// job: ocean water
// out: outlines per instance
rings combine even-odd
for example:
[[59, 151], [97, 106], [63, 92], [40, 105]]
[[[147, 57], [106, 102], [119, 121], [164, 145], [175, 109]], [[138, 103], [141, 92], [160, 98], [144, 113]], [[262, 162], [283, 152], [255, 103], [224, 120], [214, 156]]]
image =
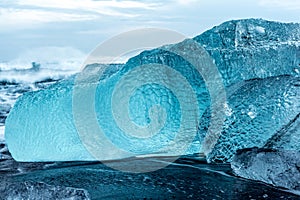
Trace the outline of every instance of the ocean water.
[[4, 137], [4, 132], [5, 120], [10, 110], [19, 96], [26, 92], [39, 90], [47, 87], [50, 85], [55, 83], [60, 80], [68, 77], [76, 73], [80, 70], [81, 66], [81, 60], [67, 61], [69, 60], [61, 62], [57, 61], [51, 62], [46, 61], [41, 63], [35, 62], [26, 62], [22, 63], [14, 61], [15, 62], [0, 62], [0, 139]]
[[[0, 140], [4, 141], [5, 124], [5, 120], [10, 110], [19, 96], [26, 92], [34, 91], [46, 88], [60, 80], [73, 75], [80, 71], [84, 56], [82, 53], [71, 48], [61, 48], [50, 47], [46, 48], [32, 50], [11, 61], [0, 61]], [[54, 52], [52, 56], [48, 52]], [[39, 62], [32, 62], [36, 60]]]

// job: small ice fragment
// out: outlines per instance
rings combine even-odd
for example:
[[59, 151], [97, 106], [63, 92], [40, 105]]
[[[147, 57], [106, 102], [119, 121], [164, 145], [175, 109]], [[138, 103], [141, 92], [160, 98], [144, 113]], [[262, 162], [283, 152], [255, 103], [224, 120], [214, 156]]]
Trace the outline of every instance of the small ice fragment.
[[257, 26], [256, 29], [256, 31], [262, 34], [265, 33], [265, 28], [261, 27], [262, 26]]

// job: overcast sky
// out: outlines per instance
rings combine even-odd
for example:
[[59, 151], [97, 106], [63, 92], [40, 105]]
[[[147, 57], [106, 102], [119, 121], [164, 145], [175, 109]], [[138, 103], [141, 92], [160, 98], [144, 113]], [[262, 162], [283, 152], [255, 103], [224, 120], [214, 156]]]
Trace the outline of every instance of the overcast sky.
[[300, 22], [300, 0], [164, 0], [120, 1], [115, 0], [105, 1], [81, 0], [0, 0], [0, 62], [12, 60], [29, 52], [29, 51], [38, 52], [56, 49], [61, 54], [59, 49], [67, 51], [72, 54], [88, 53], [100, 43], [109, 37], [128, 30], [147, 27], [166, 28], [174, 30], [184, 34], [189, 37], [195, 36], [210, 28], [227, 20], [245, 18], [261, 18], [272, 20], [287, 22]]

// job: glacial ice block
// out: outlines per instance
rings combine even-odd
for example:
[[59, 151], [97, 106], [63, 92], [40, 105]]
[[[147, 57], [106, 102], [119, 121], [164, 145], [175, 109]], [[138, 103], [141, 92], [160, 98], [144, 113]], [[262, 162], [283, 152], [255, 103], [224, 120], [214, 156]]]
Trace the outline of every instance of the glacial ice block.
[[[232, 157], [238, 149], [257, 147], [263, 148], [269, 143], [268, 147], [281, 148], [293, 150], [299, 150], [297, 142], [299, 139], [297, 120], [300, 110], [300, 78], [291, 76], [278, 76], [262, 79], [255, 79], [242, 82], [227, 88], [227, 104], [223, 106], [226, 108], [226, 118], [223, 124], [221, 135], [218, 139], [217, 143], [207, 157], [210, 162], [226, 162], [231, 161]], [[211, 118], [209, 108], [202, 117], [199, 123], [199, 137], [202, 141], [207, 132]], [[281, 136], [276, 137], [279, 131]], [[285, 128], [290, 126], [290, 130]]]
[[253, 148], [251, 149], [245, 149], [239, 150], [233, 158], [231, 163], [231, 167], [234, 173], [239, 176], [245, 178], [260, 181], [279, 187], [281, 187], [300, 192], [300, 173], [299, 169], [300, 165], [300, 152], [298, 151], [266, 149]]
[[90, 196], [88, 192], [84, 189], [60, 186], [49, 185], [45, 183], [40, 182], [36, 182], [26, 181], [25, 182], [13, 183], [6, 183], [4, 182], [2, 187], [0, 189], [0, 198], [3, 199], [63, 199], [84, 200], [89, 200]]
[[[299, 112], [299, 84], [296, 79], [299, 75], [299, 67], [300, 61], [299, 52], [300, 28], [299, 24], [288, 24], [249, 19], [226, 22], [194, 38], [200, 44], [204, 47], [214, 61], [222, 77], [223, 82], [227, 89], [228, 104], [222, 106], [227, 112], [223, 133], [216, 146], [208, 157], [210, 161], [217, 160], [224, 162], [231, 158], [236, 149], [248, 146], [250, 141], [251, 145], [263, 145], [269, 138], [292, 120]], [[177, 48], [183, 51], [188, 50], [188, 43], [183, 42], [144, 52], [128, 60], [122, 69], [110, 68], [99, 82], [92, 82], [78, 86], [87, 89], [98, 85], [95, 94], [95, 117], [111, 141], [121, 149], [139, 154], [152, 153], [174, 140], [175, 132], [180, 126], [181, 115], [179, 101], [171, 90], [158, 84], [146, 84], [136, 90], [129, 100], [129, 117], [137, 126], [126, 127], [132, 130], [147, 126], [153, 122], [160, 126], [160, 133], [143, 142], [139, 139], [123, 134], [121, 129], [112, 120], [114, 116], [111, 111], [113, 89], [122, 76], [136, 66], [151, 64], [165, 65], [177, 70], [191, 85], [193, 92], [197, 97], [198, 107], [190, 112], [199, 111], [199, 117], [194, 118], [192, 131], [186, 131], [185, 135], [188, 139], [189, 134], [195, 134], [193, 130], [199, 127], [199, 139], [195, 138], [193, 148], [189, 153], [198, 153], [201, 147], [201, 143], [206, 136], [210, 120], [209, 106], [211, 105], [211, 98], [206, 87], [208, 83], [214, 83], [214, 79], [203, 80], [202, 76], [196, 73], [189, 61], [169, 51]], [[6, 120], [5, 135], [9, 149], [16, 160], [25, 161], [96, 160], [86, 149], [79, 137], [74, 121], [72, 106], [73, 102], [74, 77], [55, 84], [44, 90], [27, 93], [20, 97]], [[185, 91], [181, 81], [171, 81], [173, 85], [181, 91]], [[103, 147], [103, 151], [110, 155], [106, 159], [118, 159], [114, 153]], [[162, 77], [167, 81], [173, 77], [164, 73]], [[152, 73], [136, 76], [141, 80]], [[193, 60], [197, 60], [200, 56], [190, 53]], [[83, 92], [80, 97], [84, 103], [87, 97]], [[91, 121], [83, 116], [76, 116], [83, 121]], [[81, 128], [89, 130], [89, 124], [84, 124]], [[206, 109], [206, 114], [200, 118]], [[179, 142], [178, 147], [183, 143]]]
[[86, 151], [75, 131], [76, 130], [72, 118], [72, 90], [74, 78], [62, 81], [44, 90], [40, 90], [35, 92], [30, 92], [26, 93], [20, 97], [18, 99], [6, 120], [5, 138], [9, 149], [14, 159], [18, 161], [57, 161], [80, 160], [94, 160], [92, 156]]
[[300, 23], [283, 23], [258, 19], [244, 19], [242, 20], [236, 20], [225, 22], [222, 24], [213, 28], [194, 38], [198, 42], [205, 47], [208, 52], [214, 59], [224, 80], [224, 85], [231, 85], [239, 82], [243, 80], [247, 80], [257, 78], [264, 78], [281, 75], [288, 75], [299, 76], [300, 70], [300, 58], [299, 54], [300, 50]]
[[284, 126], [269, 139], [264, 146], [264, 148], [282, 149], [289, 150], [296, 150], [300, 151], [300, 113], [298, 113], [297, 116]]
[[[169, 77], [158, 69], [162, 65], [155, 65], [157, 70], [146, 69], [145, 73], [139, 73], [131, 80], [144, 82], [131, 93], [123, 92], [136, 82], [128, 82], [127, 79], [122, 79], [124, 75], [129, 76], [127, 72], [140, 65], [130, 63], [113, 70], [113, 65], [107, 68], [100, 80], [87, 80], [76, 84], [76, 92], [74, 84], [76, 77], [58, 82], [46, 89], [27, 93], [20, 97], [11, 111], [6, 121], [6, 130], [5, 135], [8, 147], [14, 159], [18, 161], [63, 161], [86, 160], [99, 160], [87, 150], [84, 142], [91, 142], [94, 138], [82, 139], [83, 136], [78, 134], [78, 129], [91, 132], [98, 128], [90, 124], [92, 120], [97, 120], [97, 125], [106, 135], [96, 148], [100, 148], [101, 160], [118, 159], [135, 155], [158, 153], [162, 149], [169, 144], [173, 146], [184, 146], [186, 141], [190, 138], [192, 143], [192, 134], [196, 135], [197, 118], [187, 119], [182, 125], [181, 119], [183, 115], [182, 106], [190, 110], [184, 114], [193, 117], [192, 112], [203, 112], [209, 103], [208, 93], [202, 78], [194, 69], [173, 65], [185, 78], [190, 84], [192, 92], [185, 94], [188, 88], [179, 80], [175, 80], [173, 75]], [[124, 124], [121, 118], [129, 114], [129, 119], [138, 127], [145, 127], [146, 138], [142, 135], [133, 135], [135, 126], [126, 126], [127, 130], [121, 129], [117, 121]], [[166, 77], [170, 83], [170, 87], [144, 81], [152, 76], [159, 77]], [[172, 144], [176, 137], [176, 132], [187, 124], [195, 130], [190, 132], [184, 130], [186, 134], [181, 137], [181, 143]], [[76, 102], [83, 106], [89, 104], [94, 110], [89, 114], [82, 108], [79, 113], [73, 109]], [[90, 65], [84, 71], [92, 74], [98, 70], [102, 70], [102, 65]], [[119, 98], [114, 98], [115, 92], [120, 79], [125, 83], [121, 84], [121, 95], [126, 95]], [[190, 100], [189, 95], [194, 95], [199, 107], [189, 107]], [[95, 87], [95, 92], [92, 98], [93, 104], [85, 93]], [[162, 153], [174, 155], [179, 155], [176, 148], [172, 151]], [[129, 94], [129, 105], [120, 102]], [[112, 149], [103, 139], [108, 139], [116, 148]], [[184, 104], [179, 106], [179, 95]], [[128, 106], [128, 111], [117, 113]], [[76, 126], [76, 120], [80, 120], [81, 124]], [[89, 118], [90, 114], [96, 118]]]

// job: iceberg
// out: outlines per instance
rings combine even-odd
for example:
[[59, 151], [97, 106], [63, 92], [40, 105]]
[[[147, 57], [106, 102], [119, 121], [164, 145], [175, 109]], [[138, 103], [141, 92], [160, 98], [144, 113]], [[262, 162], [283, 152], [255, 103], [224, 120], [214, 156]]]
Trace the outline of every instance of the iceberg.
[[[18, 161], [57, 161], [96, 160], [83, 143], [83, 138], [79, 135], [78, 129], [93, 132], [94, 128], [89, 117], [93, 116], [107, 137], [100, 142], [104, 160], [124, 158], [133, 155], [153, 154], [158, 152], [172, 155], [204, 152], [210, 162], [226, 162], [230, 160], [237, 149], [256, 146], [262, 147], [267, 144], [272, 137], [290, 123], [299, 113], [299, 98], [300, 28], [299, 24], [271, 22], [260, 19], [247, 19], [226, 22], [196, 37], [192, 41], [205, 49], [218, 70], [226, 91], [227, 103], [223, 98], [217, 84], [214, 91], [210, 90], [209, 85], [215, 84], [217, 79], [213, 76], [206, 77], [195, 70], [192, 61], [197, 61], [202, 55], [194, 53], [190, 55], [184, 55], [184, 52], [191, 50], [191, 40], [186, 40], [180, 43], [142, 52], [123, 65], [108, 65], [99, 80], [91, 76], [89, 80], [77, 83], [78, 75], [59, 82], [43, 90], [23, 94], [17, 101], [6, 120], [5, 138], [12, 156]], [[208, 131], [212, 122], [216, 116], [212, 109], [213, 102], [217, 104], [224, 121], [220, 120], [221, 126], [221, 136], [213, 131]], [[90, 104], [95, 113], [90, 112], [81, 106], [82, 114], [74, 113], [74, 101], [81, 102], [89, 102], [92, 98], [86, 94], [92, 89], [96, 89], [92, 101], [96, 104]], [[85, 67], [85, 73], [92, 74], [102, 70], [103, 66], [98, 63]], [[137, 135], [129, 135], [123, 133], [144, 130], [146, 126], [149, 130], [142, 132], [152, 136], [146, 139]], [[130, 154], [113, 151], [107, 145], [106, 139], [110, 140], [117, 148]], [[149, 65], [156, 66], [143, 73], [138, 72], [137, 66]], [[184, 125], [184, 135], [176, 141], [176, 132]], [[186, 116], [181, 107], [185, 107], [189, 114], [188, 119], [181, 123], [182, 116]], [[130, 91], [130, 98], [124, 96], [129, 94], [116, 93], [115, 88], [126, 91]], [[137, 82], [129, 82], [121, 77], [128, 75]], [[197, 107], [189, 106], [192, 98], [197, 100]], [[285, 137], [294, 137], [294, 133], [290, 130], [290, 134], [279, 134]], [[126, 121], [118, 120], [127, 112]], [[150, 84], [152, 77], [162, 77]], [[162, 66], [169, 66], [173, 71], [165, 70]], [[134, 84], [141, 85], [135, 90], [131, 89]], [[161, 80], [169, 86], [165, 87], [159, 84]], [[164, 149], [165, 145], [173, 146], [173, 149]], [[78, 119], [84, 123], [78, 127]], [[177, 151], [177, 148], [184, 148], [186, 151]], [[184, 79], [176, 78], [179, 73]], [[111, 100], [114, 94], [117, 100]], [[132, 126], [128, 121], [135, 122]], [[189, 61], [183, 58], [189, 56]], [[180, 99], [184, 94], [186, 98]], [[219, 96], [220, 101], [215, 101]]]
[[234, 173], [239, 176], [245, 178], [260, 181], [276, 186], [300, 192], [300, 174], [299, 170], [300, 166], [300, 151], [289, 151], [281, 150], [267, 149], [251, 148], [253, 149], [248, 149], [238, 150], [231, 163], [231, 167]]

